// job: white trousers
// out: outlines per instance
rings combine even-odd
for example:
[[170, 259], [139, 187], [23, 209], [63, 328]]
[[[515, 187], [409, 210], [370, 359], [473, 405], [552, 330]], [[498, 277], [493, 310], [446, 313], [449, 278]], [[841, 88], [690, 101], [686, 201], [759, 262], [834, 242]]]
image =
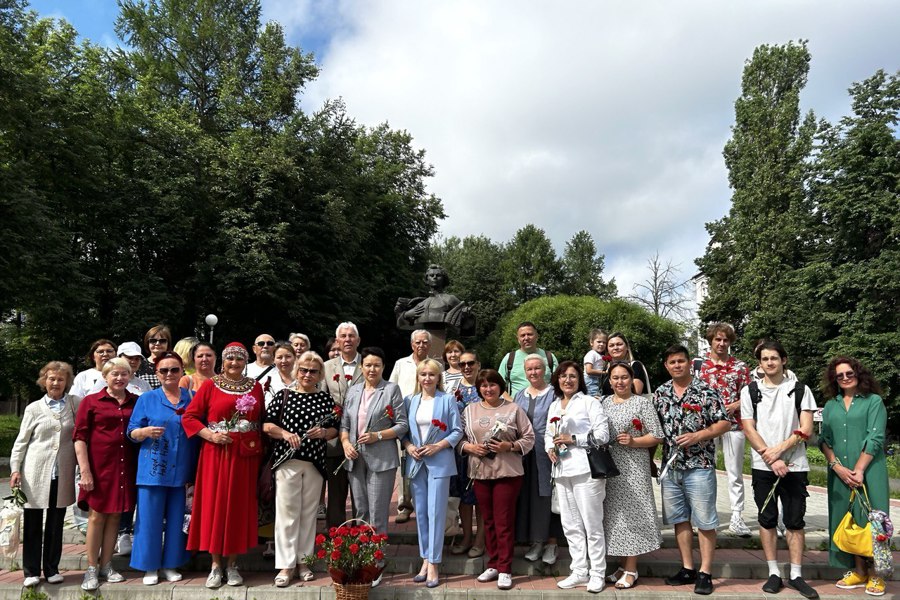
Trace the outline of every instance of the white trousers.
[[587, 576], [604, 578], [606, 570], [606, 547], [603, 520], [603, 507], [605, 496], [605, 479], [592, 479], [589, 472], [578, 476], [557, 478], [556, 482], [562, 527], [568, 543], [571, 560], [571, 573], [582, 577]]
[[275, 470], [276, 494], [276, 513], [274, 529], [276, 555], [275, 560], [277, 569], [290, 569], [303, 562], [303, 557], [313, 553], [316, 529], [316, 516], [323, 479], [320, 473], [311, 462], [291, 458]]
[[722, 451], [726, 473], [727, 471], [729, 495], [732, 513], [742, 513], [744, 509], [744, 482], [743, 473], [745, 442], [745, 434], [741, 431], [730, 431], [715, 439], [717, 449]]

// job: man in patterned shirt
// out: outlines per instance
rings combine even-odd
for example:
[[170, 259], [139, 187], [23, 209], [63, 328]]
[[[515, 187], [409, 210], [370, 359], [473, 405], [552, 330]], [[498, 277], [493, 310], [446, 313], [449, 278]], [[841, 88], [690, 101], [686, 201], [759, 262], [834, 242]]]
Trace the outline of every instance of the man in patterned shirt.
[[[718, 392], [703, 381], [693, 377], [688, 351], [684, 346], [676, 345], [667, 349], [664, 354], [664, 364], [672, 379], [659, 387], [655, 392], [654, 399], [664, 433], [663, 455], [664, 467], [660, 477], [663, 519], [664, 523], [673, 525], [683, 565], [678, 573], [666, 579], [668, 586], [695, 583], [694, 593], [704, 595], [712, 593], [711, 567], [713, 562], [718, 522], [716, 507], [717, 487], [715, 467], [715, 439], [730, 429], [731, 425]], [[698, 529], [701, 563], [699, 572], [694, 569], [692, 550], [692, 525]]]
[[742, 388], [751, 382], [748, 365], [728, 353], [736, 338], [735, 329], [728, 323], [718, 322], [710, 325], [706, 334], [711, 349], [701, 366], [697, 376], [719, 392], [731, 423], [731, 429], [715, 440], [717, 449], [722, 451], [725, 469], [728, 475], [730, 503], [732, 514], [728, 531], [734, 535], [748, 538], [752, 535], [742, 517], [745, 502], [743, 473], [745, 438], [740, 419], [741, 409], [740, 393]]

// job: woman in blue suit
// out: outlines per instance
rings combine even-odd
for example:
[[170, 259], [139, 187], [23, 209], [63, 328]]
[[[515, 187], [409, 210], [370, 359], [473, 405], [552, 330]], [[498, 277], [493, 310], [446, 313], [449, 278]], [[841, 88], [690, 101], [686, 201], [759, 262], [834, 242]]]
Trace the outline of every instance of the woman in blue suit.
[[454, 447], [459, 443], [463, 434], [459, 412], [455, 397], [442, 391], [440, 385], [442, 368], [438, 362], [432, 359], [426, 359], [418, 363], [416, 370], [416, 385], [414, 393], [405, 399], [410, 430], [402, 442], [411, 460], [407, 461], [405, 475], [410, 478], [412, 492], [417, 510], [417, 525], [420, 553], [424, 561], [420, 571], [413, 579], [417, 582], [426, 582], [427, 587], [432, 588], [439, 584], [438, 565], [442, 559], [446, 513], [448, 505], [450, 478], [457, 474]]

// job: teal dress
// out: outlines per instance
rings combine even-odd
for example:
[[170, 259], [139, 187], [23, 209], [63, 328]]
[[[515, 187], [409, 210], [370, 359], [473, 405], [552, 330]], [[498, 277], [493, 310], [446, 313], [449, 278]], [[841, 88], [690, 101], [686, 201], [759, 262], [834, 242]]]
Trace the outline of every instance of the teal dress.
[[[824, 405], [821, 441], [832, 449], [843, 465], [852, 469], [863, 451], [874, 456], [864, 474], [864, 481], [872, 507], [889, 513], [889, 486], [886, 459], [884, 448], [887, 414], [882, 398], [875, 394], [863, 395], [857, 394], [851, 402], [849, 410], [845, 410], [843, 396], [837, 396]], [[829, 469], [827, 476], [829, 522], [829, 539], [833, 536], [835, 530], [847, 511], [850, 497], [850, 488]], [[832, 566], [850, 569], [855, 567], [854, 556], [839, 550], [832, 541], [829, 550], [829, 561]], [[867, 517], [859, 502], [854, 502], [854, 518], [858, 524], [863, 525], [867, 522]]]

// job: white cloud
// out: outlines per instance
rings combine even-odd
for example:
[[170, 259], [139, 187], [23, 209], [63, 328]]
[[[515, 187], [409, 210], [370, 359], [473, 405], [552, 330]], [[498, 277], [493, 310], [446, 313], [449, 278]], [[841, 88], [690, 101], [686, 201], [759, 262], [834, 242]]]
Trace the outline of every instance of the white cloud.
[[726, 214], [730, 195], [721, 150], [729, 136], [743, 65], [757, 45], [808, 38], [813, 60], [803, 105], [834, 121], [848, 110], [846, 87], [882, 68], [896, 71], [900, 40], [894, 29], [900, 15], [900, 5], [890, 2], [791, 1], [597, 2], [485, 1], [421, 2], [390, 0], [326, 3], [267, 0], [265, 16], [283, 22], [294, 44], [306, 39], [321, 41], [321, 77], [305, 91], [304, 106], [318, 106], [327, 98], [343, 97], [352, 116], [370, 126], [384, 121], [411, 132], [437, 170], [429, 189], [443, 199], [449, 217], [442, 225], [443, 235], [484, 234], [501, 241], [530, 221], [546, 230], [559, 251], [577, 230], [589, 229], [607, 259], [607, 275], [616, 277], [624, 294], [642, 277], [646, 258], [659, 248], [661, 255], [683, 265], [685, 278], [693, 274], [693, 259], [702, 253], [706, 242], [704, 223]]

